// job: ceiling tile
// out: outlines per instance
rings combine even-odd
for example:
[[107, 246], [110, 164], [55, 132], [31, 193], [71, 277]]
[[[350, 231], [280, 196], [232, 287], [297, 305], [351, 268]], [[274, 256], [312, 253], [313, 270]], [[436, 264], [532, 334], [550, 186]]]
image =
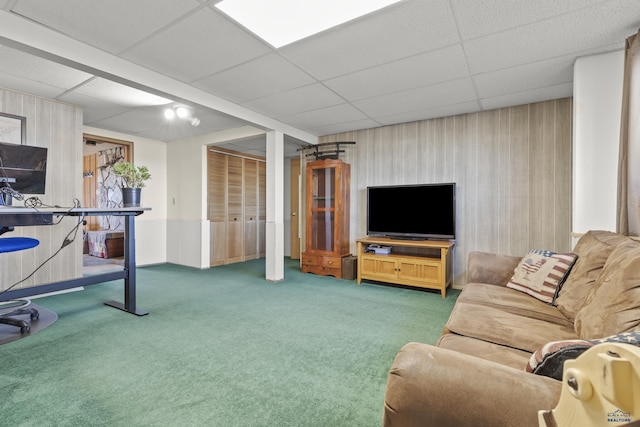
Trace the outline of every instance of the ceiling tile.
[[423, 86], [427, 86], [445, 81], [464, 77], [469, 75], [465, 57], [461, 45], [455, 45], [446, 48], [414, 56], [328, 80], [324, 83], [349, 101], [354, 101]]
[[335, 134], [346, 132], [379, 127], [382, 124], [370, 119], [363, 119], [354, 121], [336, 124], [330, 124], [322, 126], [315, 127], [311, 130], [314, 134], [319, 136]]
[[211, 9], [205, 8], [137, 45], [121, 56], [147, 68], [160, 71], [169, 76], [187, 82], [196, 80], [263, 55], [271, 51], [270, 47]]
[[214, 119], [210, 120], [203, 120], [199, 127], [193, 127], [187, 122], [169, 124], [164, 121], [156, 122], [156, 125], [149, 127], [142, 131], [147, 138], [155, 139], [161, 141], [173, 141], [191, 138], [241, 126], [243, 124], [234, 119], [222, 116], [218, 116]]
[[0, 57], [3, 59], [0, 62], [0, 72], [13, 75], [22, 79], [27, 79], [64, 90], [72, 88], [93, 77], [92, 75], [24, 52], [4, 46], [0, 46]]
[[13, 75], [0, 72], [0, 87], [6, 88], [15, 91], [27, 93], [43, 97], [54, 99], [63, 93], [64, 89], [52, 86], [32, 80]]
[[572, 96], [573, 92], [573, 82], [562, 84], [515, 93], [508, 94], [491, 98], [484, 99], [480, 100], [483, 110], [488, 110], [536, 102], [540, 102], [553, 99], [557, 99]]
[[155, 121], [158, 125], [162, 125], [163, 121], [158, 120], [158, 113], [144, 108], [133, 109], [125, 112], [93, 123], [94, 126], [108, 129], [114, 131], [131, 134], [135, 135], [147, 129], [149, 121]]
[[343, 99], [327, 88], [323, 85], [319, 83], [279, 93], [245, 103], [246, 107], [270, 116], [278, 118], [290, 115], [299, 112], [313, 110], [343, 103]]
[[519, 92], [556, 85], [573, 81], [573, 67], [575, 60], [572, 56], [547, 60], [499, 70], [491, 72], [479, 74], [473, 77], [478, 94], [481, 99]]
[[463, 40], [467, 40], [544, 20], [559, 15], [601, 3], [604, 0], [539, 0], [535, 1], [527, 0], [493, 0], [488, 8], [486, 2], [475, 0], [451, 0], [453, 5], [460, 31]]
[[390, 125], [400, 123], [404, 123], [434, 118], [445, 117], [469, 113], [480, 111], [480, 105], [476, 100], [431, 108], [411, 111], [398, 114], [394, 114], [377, 118], [377, 121], [384, 125]]
[[300, 113], [281, 118], [281, 120], [295, 127], [308, 128], [312, 128], [327, 125], [354, 121], [366, 118], [364, 114], [349, 104], [343, 104]]
[[470, 78], [464, 78], [434, 85], [377, 97], [365, 100], [354, 102], [355, 106], [374, 119], [398, 113], [429, 109], [442, 105], [456, 104], [472, 100], [476, 98], [472, 82]]
[[95, 0], [18, 0], [11, 11], [88, 44], [112, 53], [118, 53], [193, 9], [201, 6], [197, 0], [183, 0], [179, 1], [169, 0], [111, 0], [107, 1]]
[[234, 67], [198, 81], [193, 85], [222, 97], [239, 103], [314, 83], [316, 81], [287, 60], [274, 52], [256, 59]]
[[592, 51], [600, 45], [605, 49], [615, 43], [619, 48], [623, 47], [625, 38], [637, 31], [638, 19], [640, 15], [640, 2], [629, 0], [618, 0], [565, 15], [473, 40], [464, 43], [472, 73], [481, 73], [570, 54], [578, 55], [582, 51]]
[[116, 104], [100, 99], [84, 95], [74, 92], [68, 92], [57, 98], [58, 100], [76, 105], [83, 109], [83, 120], [85, 125], [94, 125], [95, 122], [114, 116], [118, 115], [130, 110], [131, 107], [128, 107]]
[[439, 0], [411, 0], [397, 4], [359, 19], [280, 49], [281, 53], [292, 60], [316, 78], [323, 80], [397, 60], [405, 57], [459, 43], [460, 41], [453, 14], [448, 2]]

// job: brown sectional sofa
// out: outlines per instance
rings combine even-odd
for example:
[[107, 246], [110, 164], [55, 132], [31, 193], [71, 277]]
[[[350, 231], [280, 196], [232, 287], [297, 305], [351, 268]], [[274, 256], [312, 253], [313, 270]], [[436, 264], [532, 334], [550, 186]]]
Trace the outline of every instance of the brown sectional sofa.
[[[586, 342], [630, 331], [640, 331], [640, 241], [607, 231], [590, 231], [581, 237], [573, 251], [578, 257], [553, 303], [549, 304], [522, 292], [506, 286], [522, 258], [477, 252], [470, 254], [468, 261], [467, 283], [459, 296], [442, 335], [435, 346], [419, 343], [409, 343], [400, 350], [389, 372], [382, 423], [388, 427], [421, 426], [538, 426], [537, 410], [554, 408], [558, 404], [562, 382], [555, 378], [526, 371], [534, 356], [538, 362], [554, 360], [540, 348], [551, 341]], [[554, 374], [561, 380], [562, 363], [557, 361], [560, 371]], [[556, 352], [554, 358], [563, 353]]]

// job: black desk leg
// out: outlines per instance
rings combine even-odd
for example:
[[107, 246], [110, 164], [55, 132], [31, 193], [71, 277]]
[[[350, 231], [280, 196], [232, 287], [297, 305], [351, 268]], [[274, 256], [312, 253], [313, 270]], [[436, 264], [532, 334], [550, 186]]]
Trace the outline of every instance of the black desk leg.
[[124, 280], [124, 304], [114, 301], [105, 302], [106, 305], [140, 316], [148, 315], [148, 311], [136, 308], [136, 268], [135, 245], [135, 215], [127, 215], [125, 225], [124, 269], [126, 274]]

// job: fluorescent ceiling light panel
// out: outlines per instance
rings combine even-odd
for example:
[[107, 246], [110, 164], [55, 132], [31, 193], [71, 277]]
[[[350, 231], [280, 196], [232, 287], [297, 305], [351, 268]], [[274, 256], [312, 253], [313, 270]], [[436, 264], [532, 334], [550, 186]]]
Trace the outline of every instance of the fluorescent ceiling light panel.
[[336, 26], [398, 2], [399, 0], [223, 0], [215, 5], [222, 11], [261, 38], [277, 48]]
[[76, 89], [77, 93], [110, 102], [115, 104], [134, 107], [143, 106], [153, 106], [164, 105], [172, 102], [171, 100], [152, 94], [115, 82], [97, 77], [92, 80], [88, 81]]

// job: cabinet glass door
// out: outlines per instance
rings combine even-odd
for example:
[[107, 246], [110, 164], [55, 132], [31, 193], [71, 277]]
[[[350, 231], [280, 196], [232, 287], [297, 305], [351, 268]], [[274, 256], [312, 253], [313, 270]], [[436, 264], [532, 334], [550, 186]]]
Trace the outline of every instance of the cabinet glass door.
[[312, 209], [321, 208], [319, 209], [327, 208], [331, 208], [334, 206], [335, 196], [335, 168], [325, 168], [321, 169], [314, 169], [312, 173], [312, 196], [313, 194], [312, 205]]
[[311, 247], [313, 250], [328, 251], [333, 251], [335, 236], [334, 232], [335, 216], [335, 203], [336, 191], [335, 187], [336, 171], [332, 166], [328, 168], [320, 168], [312, 170], [312, 179], [311, 232]]

